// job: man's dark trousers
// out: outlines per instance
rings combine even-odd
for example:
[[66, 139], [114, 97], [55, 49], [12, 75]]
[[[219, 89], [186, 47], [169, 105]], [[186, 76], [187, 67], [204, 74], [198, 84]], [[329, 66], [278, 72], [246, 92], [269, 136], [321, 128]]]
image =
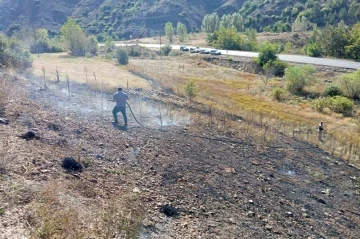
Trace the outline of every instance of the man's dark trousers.
[[115, 122], [117, 125], [118, 121], [117, 113], [120, 112], [122, 113], [124, 120], [124, 125], [127, 126], [128, 120], [127, 122], [126, 107], [123, 107], [115, 106], [112, 113], [113, 113], [114, 120], [114, 124]]

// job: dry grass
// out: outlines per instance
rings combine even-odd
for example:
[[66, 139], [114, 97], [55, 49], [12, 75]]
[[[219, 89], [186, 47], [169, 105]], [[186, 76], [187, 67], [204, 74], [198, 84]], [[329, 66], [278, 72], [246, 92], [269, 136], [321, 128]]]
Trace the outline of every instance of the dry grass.
[[[133, 76], [123, 70], [134, 70], [157, 80], [161, 87], [181, 96], [185, 96], [184, 86], [189, 79], [195, 81], [199, 87], [199, 93], [195, 101], [232, 115], [237, 115], [252, 120], [276, 124], [279, 120], [291, 134], [295, 128], [312, 133], [306, 133], [306, 139], [312, 139], [312, 143], [317, 143], [316, 131], [318, 122], [324, 121], [328, 135], [339, 143], [335, 150], [331, 143], [321, 145], [329, 150], [339, 152], [349, 158], [354, 158], [349, 151], [353, 152], [360, 144], [359, 121], [333, 114], [326, 115], [316, 112], [312, 107], [311, 101], [298, 97], [292, 97], [285, 103], [271, 100], [271, 92], [274, 87], [285, 87], [285, 81], [278, 79], [271, 80], [266, 87], [260, 77], [254, 74], [244, 73], [228, 68], [213, 65], [206, 62], [200, 57], [195, 55], [174, 57], [167, 57], [162, 60], [138, 59], [131, 59], [129, 65], [121, 71], [126, 79]], [[72, 72], [79, 72], [83, 67], [83, 59], [67, 58], [61, 55], [46, 56], [46, 62], [42, 62], [48, 69], [66, 60], [66, 70]], [[329, 80], [336, 82], [338, 74], [317, 73], [318, 82], [305, 90], [314, 93], [321, 93], [327, 85], [324, 80]], [[113, 64], [105, 60], [84, 58], [89, 62], [99, 66], [104, 64], [116, 68]], [[99, 77], [104, 78], [107, 82], [111, 82], [107, 71], [99, 71]], [[35, 65], [39, 66], [39, 59], [35, 61]], [[145, 80], [138, 79], [141, 83]], [[351, 146], [347, 146], [350, 141]]]
[[2, 78], [0, 78], [0, 116], [4, 114], [6, 105], [8, 100], [8, 86], [6, 84], [6, 80]]
[[[194, 57], [187, 58], [183, 56], [176, 61], [169, 59], [162, 60], [161, 64], [156, 60], [132, 60], [133, 67], [143, 73], [159, 80], [163, 88], [172, 90], [176, 94], [183, 96], [184, 92], [183, 87], [187, 80], [192, 80], [196, 82], [200, 90], [199, 94], [195, 101], [202, 104], [211, 106], [216, 109], [226, 112], [232, 115], [238, 115], [246, 118], [249, 114], [248, 120], [265, 121], [277, 123], [280, 119], [290, 133], [297, 129], [310, 132], [305, 134], [304, 137], [314, 143], [319, 144], [316, 135], [317, 124], [321, 121], [325, 122], [328, 135], [328, 141], [334, 140], [338, 142], [338, 146], [334, 150], [331, 142], [323, 143], [320, 145], [330, 151], [335, 151], [353, 162], [358, 160], [357, 152], [360, 144], [360, 135], [359, 128], [360, 122], [344, 117], [340, 115], [332, 114], [325, 115], [317, 112], [312, 108], [311, 100], [305, 100], [295, 96], [286, 103], [279, 102], [271, 100], [269, 92], [275, 87], [284, 87], [286, 83], [282, 80], [273, 80], [265, 87], [260, 77], [252, 74], [243, 73], [230, 69], [208, 64], [204, 67], [199, 67], [200, 58]], [[327, 84], [323, 81], [331, 79], [335, 84], [338, 75], [336, 74], [331, 77], [327, 74], [319, 73], [317, 75], [318, 80], [315, 85], [311, 86], [306, 89], [309, 92], [317, 94], [322, 93]], [[184, 68], [179, 67], [183, 63]]]
[[142, 213], [138, 196], [130, 193], [124, 193], [116, 198], [103, 201], [98, 199], [91, 201], [86, 200], [72, 191], [68, 191], [68, 183], [64, 182], [51, 182], [46, 185], [44, 190], [38, 194], [36, 200], [32, 203], [33, 215], [30, 219], [29, 224], [33, 226], [32, 233], [33, 238], [72, 238], [76, 239], [85, 238], [137, 238], [142, 218]]
[[[56, 74], [56, 69], [58, 69], [61, 82], [62, 81], [66, 81], [67, 75], [71, 81], [82, 83], [87, 83], [95, 87], [100, 88], [102, 87], [106, 90], [112, 90], [120, 86], [124, 87], [128, 84], [130, 88], [139, 87], [139, 88], [148, 89], [150, 88], [150, 83], [140, 78], [133, 75], [127, 71], [116, 65], [115, 61], [107, 60], [100, 58], [75, 58], [63, 53], [59, 54], [41, 54], [40, 57], [34, 56], [33, 69], [33, 74], [39, 77], [43, 78], [43, 66], [45, 70], [46, 79], [54, 81], [57, 79]], [[96, 80], [94, 76], [94, 72], [96, 76]]]

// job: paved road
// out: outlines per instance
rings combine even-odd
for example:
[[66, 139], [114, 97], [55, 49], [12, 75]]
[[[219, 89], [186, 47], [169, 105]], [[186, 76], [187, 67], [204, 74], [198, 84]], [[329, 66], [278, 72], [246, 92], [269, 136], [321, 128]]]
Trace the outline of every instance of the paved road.
[[[345, 60], [334, 59], [324, 58], [318, 58], [306, 56], [298, 55], [289, 55], [279, 54], [279, 59], [287, 62], [302, 63], [307, 64], [322, 65], [326, 66], [346, 68], [353, 69], [360, 69], [360, 62], [356, 62]], [[258, 53], [257, 52], [235, 51], [220, 50], [223, 55], [235, 56], [250, 57], [257, 57]], [[160, 48], [160, 44], [141, 44], [141, 43], [138, 45], [144, 46], [148, 48]], [[180, 45], [172, 45], [173, 49], [180, 49]], [[115, 45], [119, 46], [123, 46], [126, 44], [120, 44], [118, 43]], [[209, 48], [203, 48], [206, 49], [211, 49]]]

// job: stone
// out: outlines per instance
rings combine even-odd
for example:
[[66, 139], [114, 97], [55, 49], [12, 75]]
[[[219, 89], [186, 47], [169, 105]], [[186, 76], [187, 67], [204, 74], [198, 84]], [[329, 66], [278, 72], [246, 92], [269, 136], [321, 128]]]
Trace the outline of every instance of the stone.
[[255, 212], [251, 211], [249, 211], [245, 214], [250, 217], [255, 217]]

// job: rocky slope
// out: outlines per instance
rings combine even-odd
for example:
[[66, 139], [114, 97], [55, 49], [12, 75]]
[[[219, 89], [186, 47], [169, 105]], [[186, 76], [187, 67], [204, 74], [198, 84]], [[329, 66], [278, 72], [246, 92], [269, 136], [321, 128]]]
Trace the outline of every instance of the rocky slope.
[[214, 11], [221, 14], [238, 11], [245, 0], [192, 0], [188, 1], [182, 0], [178, 1], [164, 0], [124, 0], [120, 1], [116, 0], [67, 0], [63, 1], [51, 0], [0, 0], [0, 30], [4, 31], [13, 23], [47, 28], [53, 30], [57, 30], [63, 24], [67, 17], [74, 17], [80, 21], [82, 25], [86, 28], [88, 33], [98, 34], [104, 32], [112, 34], [118, 38], [127, 38], [131, 35], [138, 37], [155, 34], [163, 28], [164, 23], [170, 21], [175, 24], [179, 21], [184, 22], [192, 32], [200, 28], [203, 16]]

